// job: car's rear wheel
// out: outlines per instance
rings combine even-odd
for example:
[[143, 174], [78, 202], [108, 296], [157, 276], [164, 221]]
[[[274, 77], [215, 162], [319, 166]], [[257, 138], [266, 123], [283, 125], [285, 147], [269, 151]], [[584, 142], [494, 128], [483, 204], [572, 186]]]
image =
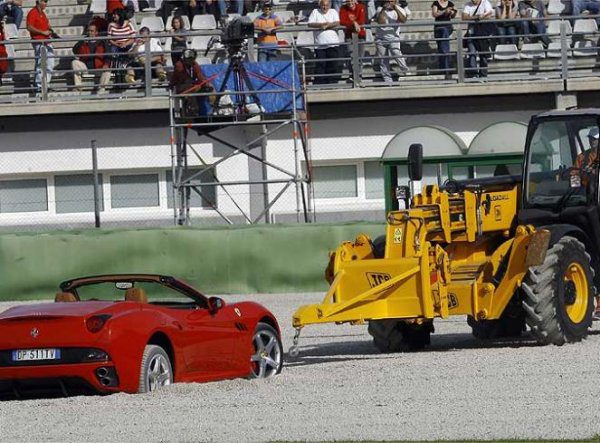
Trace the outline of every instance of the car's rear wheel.
[[173, 383], [173, 373], [171, 361], [168, 355], [163, 348], [157, 345], [146, 345], [141, 363], [141, 367], [139, 389], [139, 393], [151, 392]]
[[252, 370], [250, 378], [267, 378], [280, 373], [282, 368], [283, 360], [283, 349], [280, 337], [276, 330], [270, 325], [261, 322], [256, 326], [252, 341], [253, 349], [253, 353], [251, 357], [251, 362]]

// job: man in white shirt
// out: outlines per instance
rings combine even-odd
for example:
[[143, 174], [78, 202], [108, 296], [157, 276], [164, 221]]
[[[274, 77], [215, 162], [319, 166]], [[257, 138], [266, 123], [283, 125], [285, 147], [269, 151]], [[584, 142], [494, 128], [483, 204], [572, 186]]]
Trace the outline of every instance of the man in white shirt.
[[385, 0], [383, 6], [378, 8], [375, 17], [375, 21], [379, 26], [376, 31], [376, 46], [377, 56], [379, 59], [381, 75], [387, 84], [391, 84], [393, 80], [390, 69], [390, 61], [393, 57], [398, 65], [403, 76], [409, 71], [409, 69], [401, 51], [400, 42], [400, 29], [399, 24], [405, 23], [410, 13], [407, 8], [403, 8], [398, 5], [396, 0]]
[[[487, 77], [488, 56], [490, 58], [490, 43], [488, 38], [480, 38], [493, 34], [492, 28], [491, 24], [482, 23], [483, 20], [493, 18], [494, 10], [488, 0], [468, 0], [465, 4], [462, 14], [462, 20], [468, 21], [472, 21], [468, 28], [464, 43], [468, 52], [467, 56], [466, 71], [465, 73], [467, 77]], [[474, 37], [481, 37], [474, 39], [468, 38], [469, 36]]]
[[314, 39], [317, 46], [315, 51], [317, 60], [315, 71], [315, 84], [337, 83], [340, 78], [341, 65], [339, 60], [331, 60], [340, 58], [340, 42], [338, 33], [336, 29], [340, 24], [339, 16], [337, 11], [331, 7], [331, 0], [320, 0], [318, 9], [313, 10], [308, 20], [308, 26], [317, 29], [314, 33]]
[[[139, 30], [141, 38], [137, 40], [133, 46], [131, 51], [134, 55], [135, 61], [132, 66], [140, 68], [145, 66], [146, 44], [149, 40], [150, 46], [150, 63], [156, 76], [162, 82], [166, 81], [167, 75], [164, 68], [166, 61], [163, 50], [158, 39], [156, 38], [150, 38], [150, 31], [148, 27], [144, 27]], [[128, 69], [127, 74], [125, 78], [127, 83], [134, 83], [135, 81], [134, 69]]]

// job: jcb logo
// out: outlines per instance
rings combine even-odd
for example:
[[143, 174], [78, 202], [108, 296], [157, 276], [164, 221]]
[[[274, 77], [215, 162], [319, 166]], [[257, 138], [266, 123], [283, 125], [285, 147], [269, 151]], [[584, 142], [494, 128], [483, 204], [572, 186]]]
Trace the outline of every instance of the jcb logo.
[[372, 288], [377, 286], [391, 279], [391, 275], [384, 273], [375, 273], [368, 272], [366, 275], [370, 285]]
[[448, 293], [448, 305], [449, 309], [453, 309], [457, 307], [458, 305], [458, 301], [457, 296], [453, 293]]

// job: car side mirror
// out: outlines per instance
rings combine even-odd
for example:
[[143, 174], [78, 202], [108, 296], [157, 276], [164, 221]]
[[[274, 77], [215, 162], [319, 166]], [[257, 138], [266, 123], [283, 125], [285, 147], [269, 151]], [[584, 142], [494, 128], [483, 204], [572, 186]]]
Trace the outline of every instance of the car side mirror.
[[418, 181], [422, 179], [423, 161], [423, 146], [420, 144], [411, 144], [409, 148], [408, 157], [408, 173], [410, 181]]
[[225, 301], [222, 299], [218, 297], [210, 297], [208, 300], [208, 307], [210, 314], [214, 314], [225, 306]]

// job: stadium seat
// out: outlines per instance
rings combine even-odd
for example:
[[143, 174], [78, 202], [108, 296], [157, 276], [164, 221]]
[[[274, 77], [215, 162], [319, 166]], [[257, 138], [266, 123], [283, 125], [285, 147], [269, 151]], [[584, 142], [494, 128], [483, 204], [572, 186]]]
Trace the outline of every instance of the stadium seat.
[[291, 32], [277, 32], [276, 35], [278, 41], [283, 41], [287, 42], [288, 45], [292, 45], [294, 42], [294, 34]]
[[290, 22], [295, 16], [294, 12], [290, 10], [284, 10], [280, 11], [276, 11], [274, 12], [276, 16], [280, 18], [284, 24]]
[[496, 46], [494, 53], [494, 60], [519, 60], [519, 54], [517, 46], [514, 44], [500, 44]]
[[552, 41], [560, 41], [560, 31], [561, 23], [565, 23], [567, 38], [571, 41], [572, 28], [570, 22], [567, 20], [549, 20], [547, 30], [547, 34]]
[[101, 15], [105, 14], [107, 10], [107, 1], [105, 0], [92, 0], [90, 5], [90, 9], [89, 9], [91, 13], [97, 15], [95, 14]]
[[191, 29], [196, 30], [213, 30], [217, 28], [217, 24], [215, 18], [212, 14], [198, 14], [193, 17], [193, 20], [191, 25]]
[[203, 51], [207, 49], [208, 47], [209, 41], [211, 40], [212, 36], [194, 36], [192, 39], [190, 47], [194, 49]]
[[5, 38], [8, 39], [15, 39], [19, 38], [19, 33], [18, 29], [14, 23], [8, 23], [4, 25]]
[[524, 59], [545, 58], [546, 56], [542, 43], [524, 43], [521, 48], [520, 57]]
[[296, 45], [299, 46], [312, 46], [315, 44], [314, 41], [314, 35], [313, 31], [300, 31], [297, 36], [296, 41]]
[[[183, 24], [183, 28], [188, 31], [191, 27], [191, 25], [189, 19], [187, 16], [180, 16], [180, 19], [181, 17]], [[172, 24], [173, 16], [169, 16], [165, 25], [165, 30], [167, 31], [171, 31], [172, 29]]]
[[598, 26], [595, 19], [577, 19], [574, 24], [573, 31], [575, 33], [588, 34], [592, 34], [598, 32]]
[[548, 4], [547, 9], [548, 14], [557, 15], [561, 14], [565, 9], [565, 4], [560, 0], [550, 0]]
[[140, 25], [140, 29], [144, 27], [149, 28], [151, 32], [162, 32], [166, 29], [162, 18], [155, 16], [143, 17]]
[[587, 57], [594, 56], [598, 53], [598, 49], [593, 41], [589, 40], [582, 40], [576, 42], [573, 49], [573, 55], [577, 57]]
[[[550, 58], [558, 58], [562, 57], [562, 45], [560, 41], [556, 42], [551, 42], [548, 47], [547, 52], [547, 57]], [[570, 49], [569, 49], [567, 53], [569, 56]]]
[[196, 58], [196, 62], [200, 65], [212, 64], [212, 62], [211, 58], [207, 57], [202, 57], [200, 56]]
[[258, 16], [259, 16], [263, 13], [259, 12], [250, 12], [245, 15], [249, 18], [250, 18], [250, 20], [254, 22]]

